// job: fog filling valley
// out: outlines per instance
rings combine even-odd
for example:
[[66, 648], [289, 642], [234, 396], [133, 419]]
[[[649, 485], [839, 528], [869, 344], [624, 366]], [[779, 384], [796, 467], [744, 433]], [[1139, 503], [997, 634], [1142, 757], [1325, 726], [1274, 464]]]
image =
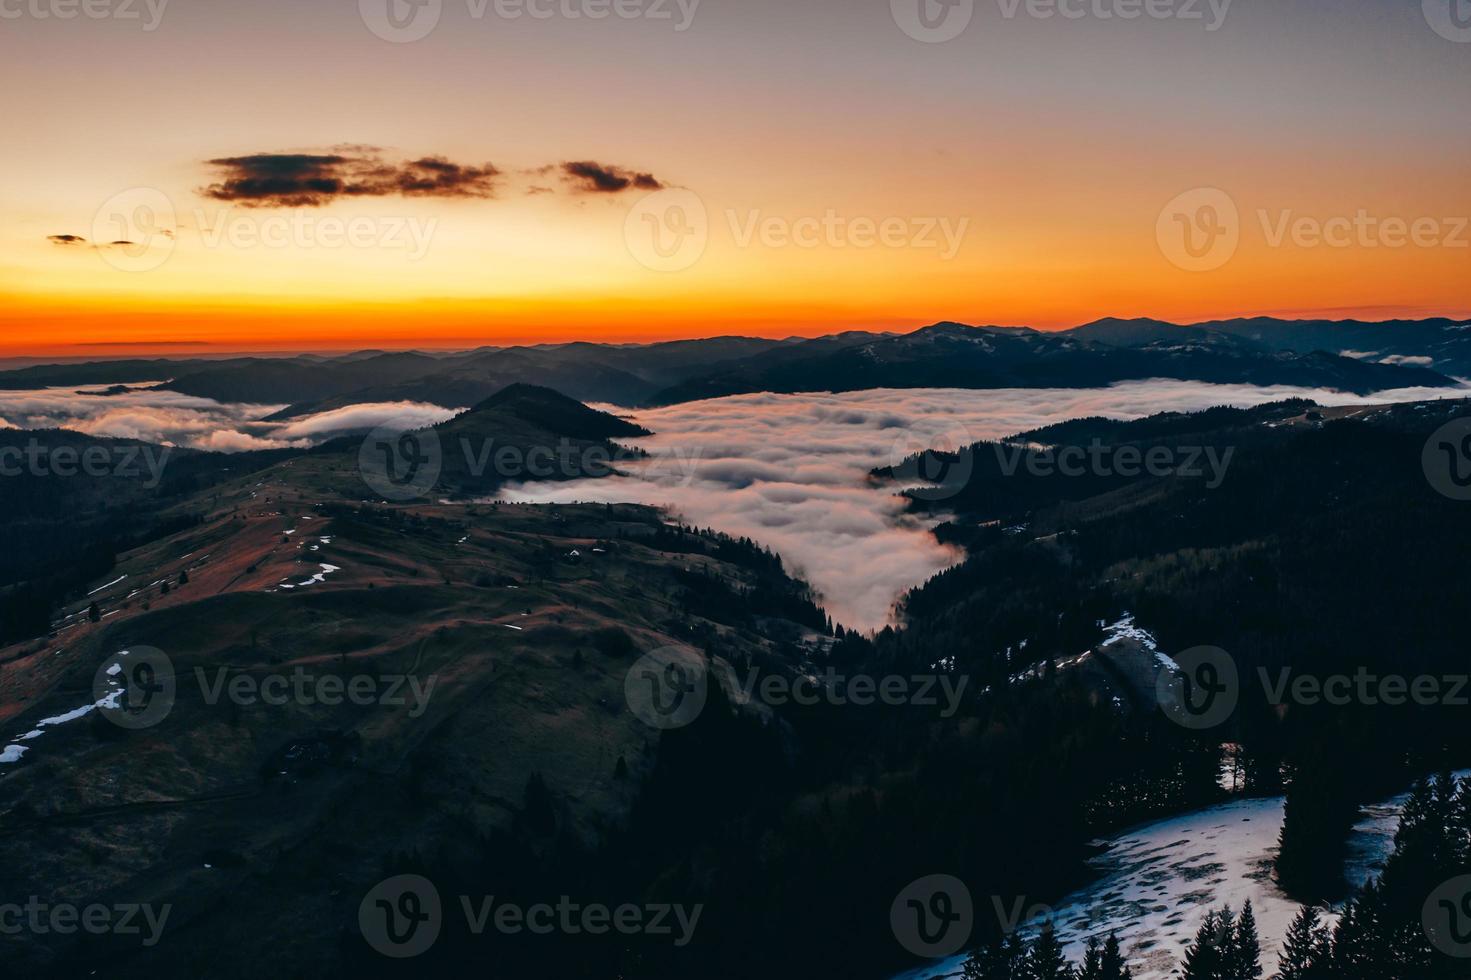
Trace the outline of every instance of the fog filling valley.
[[867, 474], [926, 448], [952, 449], [981, 439], [996, 439], [1072, 418], [1091, 416], [1130, 419], [1166, 411], [1193, 411], [1220, 405], [1249, 406], [1292, 397], [1311, 398], [1325, 405], [1350, 405], [1449, 397], [1447, 389], [1406, 389], [1366, 397], [1311, 389], [1153, 380], [1092, 389], [884, 389], [842, 393], [741, 395], [627, 413], [655, 435], [629, 442], [649, 452], [650, 459], [619, 464], [627, 476], [557, 483], [537, 483], [508, 488], [505, 499], [521, 502], [637, 502], [665, 506], [690, 523], [753, 539], [775, 550], [821, 593], [822, 603], [837, 623], [863, 630], [879, 629], [891, 621], [894, 603], [904, 592], [963, 559], [959, 550], [940, 544], [929, 531], [931, 523], [908, 515], [895, 486], [873, 483]]
[[[873, 482], [868, 473], [926, 448], [949, 449], [1078, 417], [1137, 418], [1164, 411], [1192, 411], [1219, 405], [1249, 406], [1292, 397], [1311, 398], [1325, 405], [1350, 405], [1465, 396], [1465, 389], [1407, 389], [1362, 396], [1312, 389], [1152, 380], [1091, 389], [884, 389], [835, 394], [750, 394], [644, 410], [595, 406], [631, 418], [656, 434], [628, 442], [650, 453], [648, 459], [620, 461], [621, 476], [508, 486], [500, 496], [512, 502], [625, 502], [665, 506], [681, 520], [754, 540], [779, 552], [790, 568], [812, 584], [832, 617], [851, 629], [876, 630], [891, 622], [895, 601], [906, 591], [962, 559], [960, 552], [935, 540], [926, 521], [908, 515], [895, 486]], [[283, 406], [223, 403], [161, 390], [134, 390], [104, 397], [97, 388], [0, 391], [0, 427], [69, 430], [218, 452], [305, 446], [386, 424], [407, 428], [440, 423], [463, 409], [416, 403], [359, 404], [282, 422], [261, 421]]]

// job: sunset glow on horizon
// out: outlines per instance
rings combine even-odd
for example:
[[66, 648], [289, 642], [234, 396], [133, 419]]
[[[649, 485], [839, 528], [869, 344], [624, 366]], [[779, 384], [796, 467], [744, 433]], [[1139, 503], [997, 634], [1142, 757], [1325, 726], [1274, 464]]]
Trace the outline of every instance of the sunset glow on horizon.
[[[278, 0], [247, 5], [177, 0], [150, 20], [25, 18], [0, 20], [0, 80], [22, 96], [7, 108], [14, 141], [1, 162], [0, 357], [462, 347], [578, 340], [635, 342], [729, 334], [782, 337], [851, 330], [907, 330], [940, 320], [1059, 329], [1111, 315], [1189, 322], [1238, 316], [1381, 319], [1471, 315], [1470, 131], [1457, 120], [1470, 48], [1439, 35], [1416, 5], [1377, 0], [1201, 7], [1207, 19], [1029, 16], [1008, 4], [978, 3], [965, 33], [939, 44], [907, 37], [886, 3], [668, 3], [672, 18], [507, 17], [448, 1], [428, 36], [401, 44], [374, 34], [367, 1], [307, 9]], [[1190, 258], [1168, 236], [1229, 233], [1230, 252]], [[113, 94], [101, 65], [124, 66]]]

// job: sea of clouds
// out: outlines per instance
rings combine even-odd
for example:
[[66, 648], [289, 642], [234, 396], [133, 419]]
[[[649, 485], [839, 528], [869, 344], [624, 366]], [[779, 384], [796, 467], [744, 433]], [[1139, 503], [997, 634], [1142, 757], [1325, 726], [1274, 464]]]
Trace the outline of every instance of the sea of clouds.
[[775, 549], [822, 594], [827, 611], [843, 625], [871, 631], [890, 622], [897, 597], [964, 557], [929, 534], [930, 524], [905, 513], [905, 502], [891, 485], [869, 480], [871, 469], [894, 464], [925, 448], [951, 449], [983, 439], [995, 439], [1071, 418], [1091, 416], [1130, 419], [1165, 411], [1190, 411], [1221, 405], [1249, 406], [1292, 397], [1309, 397], [1325, 405], [1367, 404], [1468, 395], [1463, 389], [1404, 389], [1364, 397], [1322, 390], [1157, 380], [1119, 384], [1103, 389], [875, 390], [839, 394], [743, 395], [633, 412], [630, 417], [656, 434], [633, 442], [650, 453], [650, 459], [620, 466], [629, 475], [597, 480], [524, 484], [508, 488], [507, 499], [523, 502], [637, 502], [666, 506], [691, 523], [751, 538]]
[[37, 429], [62, 428], [97, 436], [132, 439], [163, 445], [210, 451], [237, 452], [262, 449], [305, 448], [334, 437], [366, 432], [381, 424], [432, 425], [464, 410], [419, 403], [375, 403], [350, 406], [281, 422], [262, 421], [284, 405], [226, 403], [159, 389], [137, 389], [114, 395], [100, 394], [107, 386], [0, 391], [0, 428]]
[[[1467, 389], [1402, 389], [1366, 397], [1322, 390], [1153, 380], [1094, 389], [874, 390], [839, 394], [743, 395], [646, 410], [597, 406], [632, 418], [656, 434], [633, 442], [651, 455], [618, 464], [625, 474], [604, 479], [511, 485], [502, 496], [517, 502], [633, 502], [664, 506], [688, 522], [751, 538], [774, 549], [818, 590], [832, 616], [844, 625], [870, 631], [891, 621], [895, 601], [903, 592], [962, 559], [961, 553], [934, 540], [929, 523], [908, 514], [893, 485], [872, 481], [868, 473], [929, 447], [948, 449], [1077, 417], [1136, 418], [1163, 411], [1191, 411], [1219, 405], [1248, 406], [1291, 397], [1307, 397], [1329, 406], [1468, 396]], [[309, 446], [337, 436], [362, 434], [382, 424], [411, 427], [441, 422], [464, 409], [419, 403], [382, 403], [351, 406], [281, 422], [263, 421], [280, 405], [228, 404], [161, 390], [136, 390], [107, 397], [68, 389], [0, 392], [0, 428], [59, 428], [196, 449], [226, 451]]]

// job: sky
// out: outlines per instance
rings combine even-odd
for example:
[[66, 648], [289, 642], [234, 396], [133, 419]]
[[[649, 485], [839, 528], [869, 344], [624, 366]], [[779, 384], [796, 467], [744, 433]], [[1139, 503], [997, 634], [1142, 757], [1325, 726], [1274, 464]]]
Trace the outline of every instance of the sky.
[[1182, 322], [1236, 315], [1384, 318], [1470, 314], [1471, 24], [1446, 0], [329, 0], [0, 0], [0, 71], [7, 138], [0, 176], [0, 356], [466, 346], [579, 339], [633, 341], [720, 334], [813, 335], [847, 329], [908, 329], [941, 320], [1061, 329], [1102, 316], [1153, 316]]

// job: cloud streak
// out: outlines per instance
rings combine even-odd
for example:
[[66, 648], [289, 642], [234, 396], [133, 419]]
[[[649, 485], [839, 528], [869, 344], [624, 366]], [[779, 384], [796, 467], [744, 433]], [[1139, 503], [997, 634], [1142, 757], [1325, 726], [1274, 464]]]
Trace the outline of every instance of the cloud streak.
[[344, 197], [383, 197], [390, 196], [468, 198], [494, 197], [499, 170], [491, 164], [472, 166], [453, 162], [442, 156], [428, 156], [391, 165], [367, 148], [354, 148], [358, 153], [264, 153], [212, 159], [207, 163], [220, 172], [220, 180], [201, 191], [208, 198], [256, 207], [318, 207]]
[[[343, 198], [420, 197], [487, 199], [497, 196], [504, 173], [492, 164], [465, 165], [435, 154], [394, 164], [387, 162], [378, 147], [344, 144], [323, 152], [278, 152], [219, 157], [205, 161], [216, 173], [217, 179], [199, 190], [204, 197], [249, 207], [272, 208], [321, 207]], [[648, 172], [585, 160], [538, 167], [522, 172], [540, 177], [560, 171], [563, 182], [577, 194], [617, 194], [626, 190], [659, 190], [667, 185]], [[76, 236], [49, 236], [58, 245], [84, 242]], [[532, 185], [527, 194], [553, 193], [552, 187]]]
[[220, 402], [163, 390], [135, 390], [116, 395], [101, 395], [106, 386], [59, 388], [0, 392], [0, 428], [39, 429], [63, 428], [100, 437], [121, 438], [192, 449], [225, 452], [308, 447], [339, 436], [361, 434], [389, 421], [407, 418], [414, 426], [431, 425], [449, 418], [463, 409], [404, 402], [355, 405], [284, 422], [266, 422], [261, 419], [285, 406]]
[[562, 163], [564, 178], [583, 193], [618, 193], [628, 189], [658, 190], [666, 186], [650, 173], [632, 171], [621, 167], [606, 165], [591, 161], [578, 161]]

